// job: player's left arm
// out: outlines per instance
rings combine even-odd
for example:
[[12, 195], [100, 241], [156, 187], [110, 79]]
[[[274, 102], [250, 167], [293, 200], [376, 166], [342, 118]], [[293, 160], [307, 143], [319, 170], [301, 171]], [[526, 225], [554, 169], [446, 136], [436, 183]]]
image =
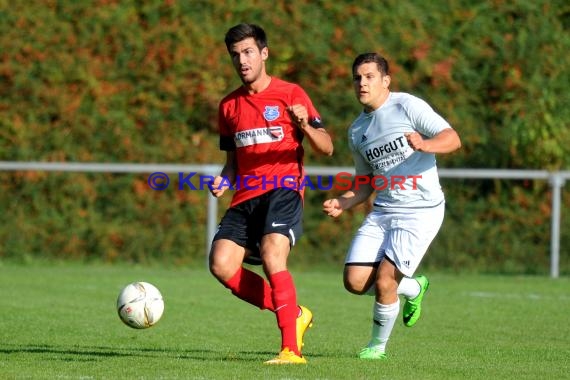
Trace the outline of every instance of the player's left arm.
[[318, 114], [310, 99], [303, 89], [297, 86], [293, 91], [291, 105], [287, 109], [292, 122], [296, 127], [300, 129], [309, 142], [313, 150], [323, 155], [332, 156], [334, 149], [332, 139], [324, 127]]
[[458, 133], [452, 128], [447, 128], [430, 138], [424, 138], [419, 132], [406, 133], [405, 136], [410, 147], [415, 150], [421, 152], [439, 154], [450, 153], [460, 148], [461, 147], [461, 143]]
[[332, 139], [328, 133], [324, 128], [318, 126], [318, 124], [312, 125], [316, 122], [313, 120], [309, 120], [309, 115], [306, 107], [300, 104], [296, 104], [289, 107], [288, 108], [292, 121], [303, 133], [308, 140], [312, 148], [317, 152], [324, 155], [331, 156], [334, 149]]
[[451, 153], [461, 147], [461, 142], [458, 134], [444, 118], [422, 99], [415, 97], [410, 97], [404, 105], [413, 127], [414, 131], [405, 134], [409, 146], [414, 150], [426, 153], [440, 154]]

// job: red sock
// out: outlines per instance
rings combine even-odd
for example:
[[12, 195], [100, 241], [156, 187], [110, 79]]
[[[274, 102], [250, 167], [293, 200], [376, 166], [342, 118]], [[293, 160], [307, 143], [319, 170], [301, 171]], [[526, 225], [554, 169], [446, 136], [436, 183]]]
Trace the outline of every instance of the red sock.
[[262, 309], [267, 309], [271, 311], [274, 311], [272, 296], [272, 290], [269, 284], [260, 276], [254, 272], [244, 268], [240, 267], [233, 277], [224, 284], [227, 288], [231, 290], [234, 295], [247, 302]]
[[296, 295], [296, 291], [292, 277], [288, 271], [281, 271], [270, 276], [269, 281], [273, 290], [273, 303], [275, 307], [275, 311], [278, 325], [281, 331], [282, 339], [282, 345], [281, 350], [287, 347], [298, 355], [301, 354], [297, 346], [296, 333], [296, 321], [298, 314], [298, 309]]

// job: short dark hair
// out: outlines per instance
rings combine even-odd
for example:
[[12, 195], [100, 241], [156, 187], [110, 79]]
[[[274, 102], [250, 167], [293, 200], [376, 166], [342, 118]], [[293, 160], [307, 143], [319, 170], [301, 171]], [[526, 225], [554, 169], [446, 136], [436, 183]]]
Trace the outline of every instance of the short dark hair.
[[357, 56], [354, 61], [352, 67], [353, 74], [357, 68], [361, 65], [367, 63], [376, 63], [379, 71], [383, 75], [390, 75], [388, 62], [385, 58], [377, 53], [364, 53]]
[[259, 26], [255, 24], [240, 23], [240, 24], [234, 26], [228, 30], [225, 36], [225, 43], [228, 51], [230, 51], [231, 46], [236, 43], [241, 41], [247, 38], [252, 38], [255, 40], [256, 44], [260, 50], [267, 46], [267, 39], [265, 31]]

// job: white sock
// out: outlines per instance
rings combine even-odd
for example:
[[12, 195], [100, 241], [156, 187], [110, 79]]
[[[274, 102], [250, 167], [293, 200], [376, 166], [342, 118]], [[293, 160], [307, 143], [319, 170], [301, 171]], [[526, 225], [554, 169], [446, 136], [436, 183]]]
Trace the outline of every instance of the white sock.
[[[397, 289], [397, 294], [402, 295], [408, 299], [412, 299], [417, 297], [421, 291], [421, 287], [418, 281], [413, 278], [407, 277], [403, 277]], [[368, 289], [364, 294], [370, 296], [376, 296], [375, 286], [374, 282]]]
[[373, 309], [373, 319], [371, 339], [367, 347], [373, 347], [385, 353], [385, 348], [392, 331], [399, 312], [400, 301], [398, 300], [394, 303], [389, 305], [385, 305], [375, 302]]
[[408, 299], [413, 299], [417, 297], [421, 291], [421, 287], [418, 281], [413, 278], [407, 277], [403, 277], [397, 289], [397, 294], [402, 295]]

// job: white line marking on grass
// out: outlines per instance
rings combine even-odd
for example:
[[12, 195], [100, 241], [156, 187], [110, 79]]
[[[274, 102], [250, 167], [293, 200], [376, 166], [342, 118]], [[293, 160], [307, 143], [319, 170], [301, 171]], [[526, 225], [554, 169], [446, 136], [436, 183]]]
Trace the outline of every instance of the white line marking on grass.
[[549, 300], [570, 301], [570, 296], [566, 296], [562, 295], [558, 296], [551, 296], [539, 294], [531, 293], [519, 294], [521, 293], [503, 293], [489, 292], [475, 291], [473, 292], [466, 292], [465, 295], [473, 297], [484, 298], [503, 298], [520, 299], [543, 300]]

